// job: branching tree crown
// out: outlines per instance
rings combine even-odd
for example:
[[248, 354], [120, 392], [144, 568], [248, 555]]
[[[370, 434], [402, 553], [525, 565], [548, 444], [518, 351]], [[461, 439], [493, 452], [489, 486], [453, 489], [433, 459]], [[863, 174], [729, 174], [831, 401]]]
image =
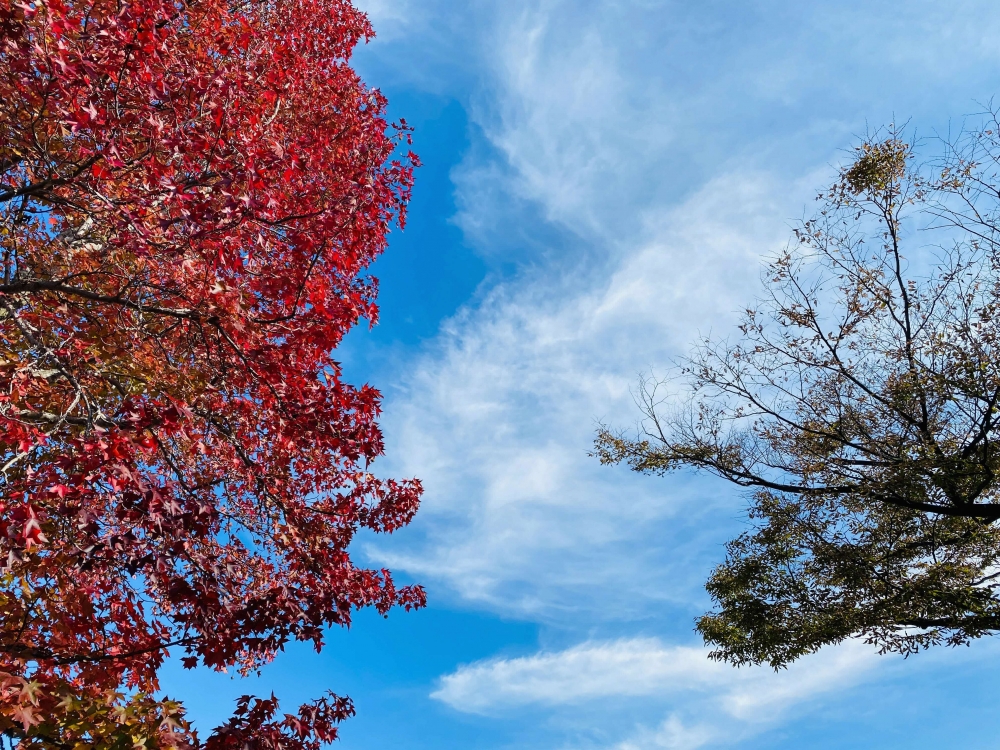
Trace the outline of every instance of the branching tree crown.
[[728, 340], [703, 339], [677, 372], [688, 398], [661, 397], [666, 381], [642, 383], [641, 400], [647, 418], [637, 437], [603, 427], [595, 442], [602, 463], [624, 462], [637, 471], [660, 474], [684, 467], [704, 470], [750, 490], [750, 529], [728, 544], [728, 554], [706, 585], [718, 608], [696, 622], [716, 658], [739, 664], [765, 662], [777, 668], [825, 645], [860, 636], [885, 651], [909, 654], [934, 644], [962, 644], [1000, 629], [1000, 238], [1000, 125], [993, 115], [986, 126], [957, 139], [937, 162], [917, 164], [914, 146], [894, 127], [862, 142], [832, 188], [820, 196], [820, 211], [796, 229], [794, 243], [765, 267], [763, 299], [743, 316], [738, 337]]
[[422, 606], [420, 587], [397, 587], [388, 571], [358, 567], [348, 553], [358, 529], [389, 533], [410, 521], [419, 503], [420, 482], [376, 478], [369, 466], [383, 451], [378, 390], [345, 382], [333, 350], [362, 316], [375, 320], [376, 283], [366, 273], [407, 204], [416, 157], [405, 155], [409, 132], [385, 121], [386, 99], [361, 81], [349, 63], [355, 44], [373, 33], [367, 18], [346, 0], [11, 0], [0, 7], [0, 734], [27, 748], [177, 748], [315, 750], [336, 736], [338, 722], [353, 712], [350, 701], [333, 695], [284, 714], [273, 699], [242, 699], [230, 721], [199, 741], [179, 703], [160, 698], [157, 673], [169, 651], [192, 666], [251, 671], [266, 663], [292, 639], [323, 645], [326, 627], [349, 624], [354, 609]]

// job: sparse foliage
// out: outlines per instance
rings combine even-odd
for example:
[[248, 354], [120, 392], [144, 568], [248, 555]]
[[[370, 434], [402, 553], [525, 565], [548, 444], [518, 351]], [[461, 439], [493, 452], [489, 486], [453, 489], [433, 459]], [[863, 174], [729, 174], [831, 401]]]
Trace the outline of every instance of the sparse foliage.
[[819, 214], [796, 229], [794, 242], [765, 268], [765, 297], [745, 314], [734, 340], [702, 340], [678, 373], [687, 397], [663, 394], [679, 381], [644, 382], [641, 394], [647, 420], [636, 438], [604, 427], [597, 436], [596, 451], [603, 463], [625, 462], [637, 471], [660, 474], [684, 467], [707, 471], [750, 490], [750, 529], [729, 543], [727, 557], [706, 584], [718, 608], [696, 623], [716, 658], [739, 664], [765, 662], [777, 668], [826, 645], [859, 636], [885, 650], [908, 654], [935, 644], [962, 644], [1000, 629], [1000, 231], [1000, 128], [994, 115], [983, 128], [961, 135], [937, 163], [917, 164], [914, 145], [893, 128], [862, 143], [832, 189], [820, 196]]

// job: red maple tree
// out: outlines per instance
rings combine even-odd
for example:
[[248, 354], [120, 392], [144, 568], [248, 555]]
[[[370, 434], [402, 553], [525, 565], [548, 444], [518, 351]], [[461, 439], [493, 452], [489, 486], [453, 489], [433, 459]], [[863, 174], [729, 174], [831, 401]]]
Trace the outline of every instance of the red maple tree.
[[0, 9], [0, 427], [0, 731], [25, 747], [98, 747], [315, 748], [336, 736], [336, 724], [354, 710], [336, 695], [279, 715], [275, 699], [241, 699], [232, 719], [201, 743], [177, 703], [158, 697], [157, 673], [170, 649], [189, 667], [255, 669], [294, 638], [322, 646], [324, 627], [348, 624], [356, 607], [423, 606], [420, 587], [395, 587], [388, 571], [357, 568], [347, 551], [359, 527], [388, 533], [410, 521], [419, 503], [420, 482], [383, 480], [371, 475], [368, 463], [383, 452], [377, 390], [346, 384], [332, 352], [359, 318], [376, 319], [376, 284], [364, 271], [385, 246], [390, 225], [403, 222], [416, 156], [393, 156], [408, 143], [408, 129], [387, 124], [383, 95], [365, 86], [348, 63], [355, 44], [373, 34], [365, 16], [344, 0], [7, 0]]

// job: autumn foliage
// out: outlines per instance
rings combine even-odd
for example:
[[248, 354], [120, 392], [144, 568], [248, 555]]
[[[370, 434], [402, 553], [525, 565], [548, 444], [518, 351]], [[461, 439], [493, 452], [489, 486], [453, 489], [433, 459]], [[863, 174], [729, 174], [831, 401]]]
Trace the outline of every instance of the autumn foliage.
[[332, 696], [285, 715], [273, 699], [243, 699], [229, 722], [201, 741], [185, 722], [181, 705], [158, 696], [157, 673], [169, 651], [190, 666], [251, 670], [270, 660], [291, 638], [322, 645], [325, 627], [348, 624], [357, 607], [422, 606], [422, 589], [395, 586], [388, 572], [356, 568], [346, 550], [359, 527], [388, 533], [410, 521], [419, 501], [419, 482], [382, 480], [369, 473], [369, 462], [382, 453], [378, 391], [345, 383], [332, 351], [359, 318], [376, 319], [376, 285], [364, 270], [385, 247], [390, 225], [403, 220], [416, 157], [394, 157], [409, 135], [386, 122], [384, 97], [364, 85], [348, 63], [354, 46], [373, 31], [348, 0], [40, 0], [3, 2], [0, 13], [0, 419], [0, 733], [30, 747], [314, 748], [336, 736], [336, 724], [354, 711], [348, 700]]

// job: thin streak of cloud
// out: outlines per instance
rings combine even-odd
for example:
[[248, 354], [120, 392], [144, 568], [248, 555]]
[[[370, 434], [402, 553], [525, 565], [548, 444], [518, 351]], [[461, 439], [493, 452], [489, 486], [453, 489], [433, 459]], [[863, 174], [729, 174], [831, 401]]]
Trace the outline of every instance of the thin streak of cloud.
[[682, 646], [666, 647], [657, 639], [623, 639], [605, 643], [585, 643], [563, 651], [510, 659], [499, 658], [465, 666], [444, 677], [432, 697], [464, 712], [481, 712], [497, 708], [536, 704], [550, 705], [569, 704], [615, 696], [645, 696], [676, 690], [679, 686], [690, 690], [718, 684], [728, 671], [725, 666], [707, 660], [704, 649]]
[[822, 695], [843, 690], [870, 676], [879, 657], [861, 642], [850, 642], [806, 658], [780, 673], [764, 667], [738, 669], [709, 660], [705, 648], [667, 644], [656, 638], [634, 638], [598, 642], [588, 641], [564, 650], [514, 658], [495, 658], [463, 666], [441, 678], [431, 697], [465, 713], [495, 714], [532, 707], [586, 713], [591, 705], [613, 706], [615, 701], [644, 699], [668, 712], [666, 720], [656, 729], [637, 728], [632, 737], [617, 744], [616, 750], [639, 748], [693, 748], [755, 734], [782, 719], [792, 708], [811, 703]]

